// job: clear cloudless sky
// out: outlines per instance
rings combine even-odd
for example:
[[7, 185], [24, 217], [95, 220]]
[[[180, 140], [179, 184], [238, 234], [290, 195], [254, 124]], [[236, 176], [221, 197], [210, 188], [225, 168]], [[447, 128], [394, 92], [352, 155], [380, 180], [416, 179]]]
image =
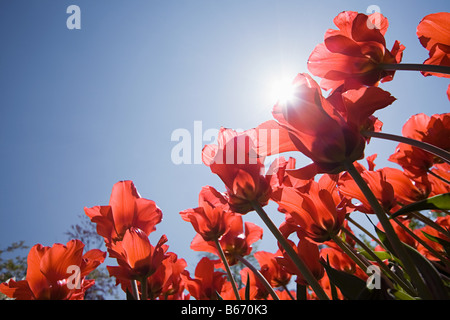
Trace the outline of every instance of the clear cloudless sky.
[[[392, 1], [198, 0], [143, 1], [93, 0], [49, 1], [1, 0], [0, 5], [0, 169], [0, 248], [22, 239], [30, 246], [39, 243], [49, 246], [56, 242], [67, 242], [64, 232], [78, 222], [84, 207], [108, 204], [112, 185], [121, 180], [133, 180], [142, 197], [154, 200], [163, 212], [163, 221], [150, 237], [153, 242], [163, 234], [168, 235], [170, 250], [188, 261], [188, 269], [193, 271], [200, 255], [188, 248], [195, 233], [191, 225], [180, 218], [179, 211], [197, 206], [198, 194], [202, 186], [211, 185], [224, 192], [223, 183], [203, 164], [173, 164], [170, 153], [178, 142], [170, 140], [173, 131], [182, 128], [188, 130], [194, 139], [194, 121], [201, 121], [203, 131], [225, 127], [248, 130], [271, 118], [271, 108], [275, 102], [270, 90], [279, 77], [293, 79], [298, 72], [307, 72], [306, 63], [313, 48], [322, 41], [326, 30], [334, 27], [333, 18], [343, 10], [366, 12], [369, 5], [378, 5], [390, 24], [386, 37], [389, 49], [397, 38], [406, 47], [402, 62], [421, 63], [429, 56], [416, 37], [416, 26], [426, 14], [449, 10], [448, 1]], [[403, 124], [411, 115], [421, 112], [431, 115], [450, 111], [446, 93], [448, 79], [423, 76], [416, 72], [405, 71], [396, 73], [394, 81], [381, 85], [399, 100], [375, 114], [384, 122], [384, 131], [399, 134]], [[377, 166], [394, 165], [386, 161], [397, 144], [373, 139], [365, 154], [378, 153]], [[81, 30], [69, 30], [66, 25], [68, 5], [78, 5], [81, 10]], [[258, 245], [261, 250], [275, 251], [276, 247], [272, 235], [267, 230]], [[278, 225], [284, 219], [273, 204], [267, 209]], [[262, 225], [253, 212], [243, 218]]]

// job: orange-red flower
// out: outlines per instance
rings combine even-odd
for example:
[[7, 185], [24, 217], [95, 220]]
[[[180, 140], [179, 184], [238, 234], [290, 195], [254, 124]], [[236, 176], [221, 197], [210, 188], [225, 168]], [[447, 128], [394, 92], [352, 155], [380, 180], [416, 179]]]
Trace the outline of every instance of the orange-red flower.
[[[450, 113], [436, 114], [430, 117], [422, 113], [413, 116], [405, 123], [402, 129], [402, 135], [409, 138], [425, 142], [438, 147], [444, 150], [450, 151], [450, 119]], [[416, 178], [427, 174], [429, 169], [436, 163], [442, 163], [441, 159], [427, 152], [420, 148], [409, 145], [401, 142], [397, 147], [395, 153], [390, 156], [389, 160], [400, 165], [407, 174], [413, 178]]]
[[[294, 250], [297, 254], [305, 263], [308, 268], [316, 279], [319, 280], [323, 277], [324, 273], [324, 268], [320, 262], [319, 249], [318, 245], [310, 241], [304, 237], [299, 237], [300, 239], [297, 245], [289, 239], [288, 241]], [[276, 259], [286, 270], [288, 272], [294, 275], [297, 275], [296, 282], [303, 285], [308, 285], [302, 274], [295, 265], [290, 258], [283, 249], [283, 257], [276, 257]]]
[[[267, 299], [269, 295], [269, 293], [261, 281], [255, 274], [254, 272], [247, 267], [242, 269], [241, 269], [240, 273], [241, 279], [247, 287], [247, 282], [246, 284], [247, 278], [250, 282], [249, 294], [252, 299], [260, 300]], [[245, 291], [246, 287], [242, 287], [240, 292], [244, 291], [244, 298], [245, 296]]]
[[223, 234], [227, 232], [233, 217], [233, 213], [229, 209], [227, 201], [222, 194], [217, 191], [212, 187], [207, 186], [202, 188], [199, 197], [199, 207], [192, 209], [188, 209], [180, 212], [182, 218], [186, 221], [191, 222], [196, 232], [202, 236], [205, 241], [212, 241], [220, 238]]
[[441, 194], [450, 192], [450, 184], [449, 184], [441, 179], [442, 178], [450, 182], [450, 164], [443, 163], [441, 164], [436, 164], [430, 171], [435, 175], [429, 175], [428, 178], [429, 182], [431, 185], [431, 189], [430, 196], [433, 196]]
[[83, 254], [84, 244], [79, 240], [71, 240], [65, 245], [57, 243], [51, 247], [43, 246], [40, 243], [32, 247], [27, 258], [27, 272], [25, 280], [16, 281], [11, 279], [7, 282], [0, 284], [0, 291], [9, 297], [19, 300], [80, 300], [84, 298], [84, 294], [86, 290], [94, 285], [95, 281], [86, 279], [87, 275], [94, 270], [105, 260], [106, 253], [96, 249], [91, 250]]
[[253, 130], [240, 133], [230, 129], [221, 128], [217, 137], [218, 145], [206, 145], [203, 150], [202, 155], [203, 162], [210, 167], [211, 171], [219, 176], [226, 186], [229, 203], [234, 211], [243, 214], [253, 210], [252, 202], [256, 202], [263, 206], [267, 205], [270, 195], [271, 189], [266, 177], [263, 159], [258, 156], [256, 152], [256, 143]]
[[431, 185], [425, 181], [421, 185], [420, 183], [416, 183], [411, 179], [402, 171], [398, 169], [386, 167], [382, 169], [385, 175], [386, 181], [392, 186], [396, 200], [399, 203], [403, 205], [407, 205], [417, 201], [423, 200], [429, 196], [431, 189]]
[[321, 259], [327, 263], [329, 263], [332, 268], [346, 272], [357, 276], [364, 280], [368, 279], [364, 269], [363, 270], [346, 254], [334, 243], [329, 243], [329, 247], [322, 248], [320, 251], [320, 255]]
[[[237, 256], [245, 256], [251, 253], [252, 248], [252, 244], [261, 239], [263, 234], [263, 229], [255, 224], [250, 222], [243, 223], [242, 215], [235, 215], [232, 220], [229, 230], [220, 238], [219, 242], [224, 252], [230, 266], [236, 264], [238, 261]], [[215, 245], [213, 241], [206, 242], [198, 233], [194, 238], [190, 246], [192, 250], [210, 252], [218, 255], [218, 253]]]
[[208, 258], [204, 256], [198, 263], [195, 270], [195, 278], [191, 278], [189, 272], [186, 270], [181, 273], [181, 277], [182, 277], [186, 284], [186, 288], [193, 297], [198, 300], [217, 300], [218, 298], [216, 292], [220, 293], [224, 284], [226, 280], [224, 272], [215, 271], [214, 262]]
[[362, 85], [371, 86], [377, 85], [380, 80], [384, 82], [392, 80], [395, 72], [383, 70], [379, 65], [400, 63], [404, 47], [396, 40], [391, 51], [387, 50], [385, 36], [388, 26], [388, 20], [379, 13], [374, 13], [368, 16], [360, 13], [349, 11], [344, 11], [334, 18], [334, 22], [338, 30], [330, 29], [326, 31], [324, 42], [315, 47], [308, 60], [308, 69], [314, 75], [323, 78], [320, 85], [325, 89], [335, 89], [342, 85], [348, 88]]
[[147, 278], [147, 297], [152, 300], [158, 299], [163, 300], [184, 300], [189, 297], [184, 293], [185, 285], [181, 277], [181, 273], [185, 270], [187, 264], [184, 259], [178, 259], [177, 255], [172, 252], [167, 252], [168, 258], [163, 260], [161, 264], [156, 271], [156, 272]]
[[[387, 180], [384, 168], [374, 171], [363, 170], [360, 174], [371, 190], [385, 211], [389, 212], [398, 205], [397, 204], [393, 187]], [[363, 193], [354, 180], [346, 174], [344, 174], [339, 181], [339, 189], [340, 193], [347, 197], [350, 202], [352, 198], [361, 202], [358, 204], [352, 204], [358, 211], [370, 214], [374, 213], [373, 209]]]
[[[338, 173], [344, 170], [346, 162], [353, 162], [359, 159], [363, 158], [365, 145], [367, 140], [360, 132], [372, 128], [376, 123], [371, 114], [376, 110], [386, 107], [396, 99], [387, 92], [377, 87], [364, 87], [343, 91], [337, 91], [328, 98], [323, 97], [319, 85], [307, 74], [298, 74], [293, 82], [295, 95], [290, 101], [276, 103], [273, 109], [273, 116], [277, 121], [267, 121], [256, 128], [257, 133], [266, 132], [276, 130], [279, 138], [279, 144], [268, 143], [262, 139], [258, 140], [258, 154], [267, 155], [291, 151], [300, 151], [314, 162], [315, 168], [311, 173]], [[310, 178], [315, 174], [309, 174]]]
[[[419, 229], [414, 230], [414, 233], [423, 241], [427, 244], [438, 253], [444, 256], [448, 256], [446, 251], [443, 245], [437, 242], [432, 240], [425, 236], [424, 232], [434, 237], [439, 238], [447, 242], [450, 242], [450, 237], [440, 232], [434, 228], [428, 225], [427, 225]], [[424, 246], [420, 243], [417, 243], [417, 250], [422, 254], [429, 259], [434, 261], [439, 260], [428, 248]], [[445, 230], [450, 230], [450, 216], [449, 215], [441, 217], [438, 217], [434, 222]]]
[[153, 274], [161, 264], [163, 260], [167, 258], [166, 252], [169, 246], [163, 244], [167, 243], [167, 238], [164, 234], [158, 242], [156, 246], [151, 245], [147, 235], [141, 230], [137, 228], [131, 228], [126, 231], [122, 241], [118, 241], [114, 243], [110, 244], [110, 248], [108, 249], [110, 257], [117, 259], [119, 266], [107, 266], [110, 275], [116, 277], [118, 283], [121, 281], [140, 280], [144, 279]]
[[[417, 28], [417, 35], [421, 44], [429, 51], [429, 58], [423, 62], [425, 64], [446, 66], [450, 66], [450, 12], [440, 12], [427, 15], [422, 19]], [[422, 72], [426, 76], [432, 75], [442, 77], [450, 77], [450, 75], [440, 73]]]
[[138, 228], [148, 235], [155, 230], [155, 225], [162, 221], [162, 212], [156, 205], [154, 201], [142, 198], [139, 194], [132, 181], [120, 181], [113, 186], [112, 192], [108, 206], [96, 206], [84, 209], [86, 214], [93, 222], [97, 224], [97, 231], [99, 235], [103, 236], [106, 242], [121, 240], [127, 230], [132, 227]]
[[254, 256], [258, 262], [260, 266], [260, 272], [268, 281], [273, 288], [286, 286], [290, 282], [291, 278], [291, 274], [286, 271], [277, 261], [276, 258], [282, 255], [282, 253], [279, 249], [276, 253], [273, 253], [265, 251], [261, 251], [255, 252]]
[[347, 211], [347, 200], [341, 198], [338, 192], [336, 180], [331, 179], [329, 175], [323, 175], [318, 182], [313, 180], [306, 191], [301, 191], [297, 188], [291, 187], [284, 187], [280, 193], [273, 200], [280, 206], [280, 211], [285, 213], [287, 223], [294, 225], [298, 225], [309, 239], [316, 242], [323, 242], [329, 240], [338, 233], [344, 221]]

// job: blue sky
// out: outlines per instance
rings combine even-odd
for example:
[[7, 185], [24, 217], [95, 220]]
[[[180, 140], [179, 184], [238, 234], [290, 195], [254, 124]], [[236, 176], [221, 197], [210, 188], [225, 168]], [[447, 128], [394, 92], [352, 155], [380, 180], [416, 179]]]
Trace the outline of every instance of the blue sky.
[[[403, 62], [422, 63], [427, 57], [427, 52], [418, 41], [415, 32], [418, 23], [426, 14], [448, 10], [448, 1], [276, 1], [260, 0], [202, 1], [198, 0], [146, 1], [75, 0], [69, 1], [23, 1], [1, 0], [0, 5], [0, 37], [2, 44], [0, 55], [0, 151], [1, 155], [0, 204], [0, 248], [21, 239], [31, 246], [37, 243], [47, 245], [68, 240], [64, 234], [83, 212], [83, 206], [107, 205], [113, 184], [120, 180], [133, 180], [142, 196], [154, 200], [163, 211], [163, 221], [150, 239], [158, 239], [163, 233], [168, 236], [170, 249], [188, 261], [190, 271], [199, 259], [199, 255], [188, 248], [194, 234], [193, 227], [178, 216], [181, 210], [197, 206], [198, 193], [203, 185], [212, 185], [223, 192], [223, 183], [202, 164], [176, 165], [171, 161], [171, 150], [178, 143], [170, 140], [173, 130], [184, 128], [193, 133], [194, 121], [202, 121], [203, 130], [225, 127], [249, 129], [271, 118], [271, 108], [275, 102], [269, 94], [274, 80], [281, 77], [293, 78], [298, 72], [307, 72], [306, 61], [313, 48], [322, 41], [326, 29], [334, 27], [332, 19], [343, 10], [366, 12], [368, 5], [377, 4], [390, 23], [386, 38], [390, 48], [396, 39], [406, 46]], [[376, 113], [384, 123], [384, 132], [400, 133], [402, 124], [412, 115], [421, 112], [429, 114], [448, 112], [447, 88], [449, 79], [428, 77], [412, 72], [397, 72], [394, 81], [381, 85], [398, 99], [393, 105]], [[373, 141], [365, 154], [379, 153], [378, 166], [392, 165], [385, 160], [394, 150], [396, 143]], [[81, 8], [81, 30], [68, 30], [66, 8], [73, 3]], [[273, 238], [267, 231], [258, 248], [263, 250], [276, 250]], [[279, 224], [284, 217], [270, 205], [269, 212]], [[262, 225], [253, 213], [243, 218]]]

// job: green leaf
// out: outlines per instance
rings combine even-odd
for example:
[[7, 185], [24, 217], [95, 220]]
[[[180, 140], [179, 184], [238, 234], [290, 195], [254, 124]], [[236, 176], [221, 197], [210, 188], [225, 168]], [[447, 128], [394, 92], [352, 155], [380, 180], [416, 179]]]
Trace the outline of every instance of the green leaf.
[[400, 209], [390, 216], [391, 220], [392, 219], [401, 215], [405, 215], [406, 214], [414, 211], [429, 210], [450, 210], [450, 193], [445, 193], [422, 200], [405, 206]]
[[405, 292], [401, 290], [389, 290], [389, 293], [393, 296], [398, 300], [415, 300], [417, 299], [411, 296]]
[[[384, 251], [373, 251], [374, 254], [381, 260], [390, 260], [392, 259], [392, 255], [388, 252]], [[366, 258], [371, 261], [375, 261], [371, 254], [364, 250], [362, 250], [358, 252], [363, 255]]]
[[[446, 287], [436, 268], [434, 267], [432, 263], [421, 254], [417, 250], [410, 246], [404, 243], [402, 243], [406, 249], [412, 260], [417, 269], [424, 280], [431, 293], [435, 299], [444, 299], [446, 300], [450, 298]], [[384, 232], [377, 228], [375, 228], [378, 235], [380, 239], [387, 248], [393, 253], [395, 252], [391, 250], [389, 242]]]
[[404, 244], [414, 263], [419, 271], [427, 286], [430, 290], [432, 294], [435, 299], [444, 300], [450, 299], [448, 289], [445, 285], [437, 270], [432, 263], [421, 254], [417, 250], [406, 244]]
[[394, 251], [389, 241], [385, 232], [381, 231], [378, 227], [374, 227], [377, 234], [379, 238], [379, 239], [383, 244], [388, 251], [393, 254], [394, 252]]
[[353, 300], [357, 300], [361, 295], [364, 290], [368, 290], [366, 286], [366, 282], [359, 278], [355, 276], [350, 274], [333, 268], [327, 263], [321, 262], [325, 269], [330, 280], [335, 286], [339, 288], [342, 294], [348, 299]]
[[450, 242], [435, 236], [429, 234], [423, 231], [422, 232], [426, 238], [427, 237], [430, 240], [440, 244], [442, 245], [444, 249], [448, 256], [449, 254], [450, 256]]
[[247, 273], [247, 281], [245, 289], [245, 300], [250, 300], [250, 280], [249, 273]]

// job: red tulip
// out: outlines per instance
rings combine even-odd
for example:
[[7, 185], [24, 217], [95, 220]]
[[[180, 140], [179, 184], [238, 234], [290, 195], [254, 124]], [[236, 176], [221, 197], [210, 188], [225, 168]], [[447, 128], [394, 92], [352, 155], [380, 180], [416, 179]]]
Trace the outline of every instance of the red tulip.
[[142, 280], [153, 274], [167, 257], [166, 253], [168, 246], [163, 244], [167, 242], [167, 238], [164, 234], [160, 239], [156, 246], [152, 246], [147, 235], [142, 230], [135, 228], [131, 228], [126, 231], [122, 241], [118, 241], [110, 245], [109, 251], [110, 257], [117, 259], [119, 266], [107, 266], [110, 275], [117, 278], [117, 282], [133, 280]]
[[[247, 278], [250, 282], [249, 294], [252, 299], [259, 300], [264, 300], [268, 298], [269, 294], [269, 293], [262, 283], [260, 279], [258, 279], [258, 278], [252, 270], [247, 267], [240, 270], [240, 276], [245, 285], [247, 286]], [[248, 288], [245, 287], [241, 289], [243, 291]], [[245, 293], [244, 295], [244, 300], [245, 298]]]
[[[320, 262], [319, 251], [318, 245], [314, 243], [303, 237], [299, 237], [301, 238], [296, 246], [291, 240], [288, 240], [294, 250], [305, 263], [316, 279], [318, 280], [322, 278], [324, 274], [324, 268]], [[286, 270], [288, 272], [297, 276], [296, 282], [303, 285], [308, 285], [308, 284], [301, 273], [297, 268], [288, 255], [283, 251], [283, 257], [276, 257], [276, 259]]]
[[261, 251], [255, 252], [254, 256], [258, 262], [260, 266], [260, 271], [263, 276], [268, 280], [273, 288], [286, 286], [291, 280], [291, 275], [277, 262], [276, 257], [282, 256], [282, 252], [279, 250], [275, 253]]
[[226, 279], [223, 272], [215, 271], [214, 262], [208, 258], [204, 256], [198, 263], [195, 270], [195, 278], [191, 278], [188, 271], [186, 270], [181, 273], [181, 276], [184, 280], [186, 284], [186, 288], [193, 297], [198, 300], [217, 300], [218, 298], [216, 292], [221, 292]]
[[204, 147], [202, 154], [203, 162], [210, 167], [211, 171], [219, 176], [224, 183], [227, 189], [228, 200], [233, 211], [243, 214], [253, 210], [252, 202], [256, 202], [263, 206], [267, 204], [269, 199], [271, 190], [270, 185], [264, 175], [265, 173], [263, 160], [256, 153], [253, 131], [248, 131], [240, 133], [230, 129], [221, 128], [218, 137], [218, 145], [208, 145]]
[[187, 264], [184, 259], [179, 259], [175, 253], [167, 252], [168, 258], [163, 260], [161, 264], [156, 271], [156, 272], [147, 278], [147, 296], [152, 300], [158, 299], [163, 300], [184, 300], [188, 298], [184, 292], [185, 286], [184, 282], [181, 277], [181, 273], [185, 270]]
[[[430, 117], [422, 113], [413, 116], [405, 123], [402, 129], [402, 135], [406, 137], [425, 142], [438, 147], [446, 151], [450, 151], [450, 113], [436, 114]], [[408, 144], [401, 143], [396, 147], [396, 152], [389, 157], [389, 160], [400, 165], [407, 174], [413, 178], [416, 178], [427, 174], [429, 169], [436, 163], [438, 164], [442, 162], [441, 159], [417, 147], [412, 146]]]
[[[237, 256], [244, 256], [249, 255], [252, 249], [252, 244], [261, 239], [263, 234], [263, 229], [253, 223], [249, 222], [243, 223], [242, 215], [235, 215], [230, 225], [228, 232], [223, 235], [219, 240], [219, 242], [224, 252], [230, 266], [236, 264], [238, 261]], [[214, 242], [207, 242], [198, 234], [197, 234], [191, 244], [191, 249], [195, 251], [204, 251], [213, 253], [218, 255]]]
[[286, 213], [286, 219], [289, 224], [294, 225], [298, 225], [309, 239], [316, 242], [323, 242], [329, 240], [338, 233], [344, 221], [347, 211], [347, 200], [342, 200], [336, 187], [336, 182], [327, 175], [324, 175], [318, 182], [312, 181], [309, 187], [306, 191], [300, 191], [296, 188], [290, 187], [285, 187], [274, 200], [280, 207], [280, 211]]
[[429, 183], [423, 184], [416, 183], [411, 179], [402, 171], [398, 169], [386, 167], [382, 169], [385, 174], [386, 180], [392, 187], [394, 191], [394, 195], [396, 199], [396, 202], [406, 205], [425, 199], [429, 196], [431, 187]]
[[205, 241], [212, 241], [219, 238], [228, 231], [230, 225], [234, 214], [228, 210], [228, 204], [223, 196], [212, 187], [208, 186], [202, 188], [199, 198], [199, 207], [192, 209], [188, 209], [180, 212], [182, 218], [186, 221], [191, 222], [196, 232], [202, 236]]
[[[450, 242], [450, 238], [445, 234], [438, 231], [434, 228], [427, 225], [419, 229], [416, 229], [414, 232], [419, 238], [427, 244], [433, 249], [440, 254], [447, 257], [448, 255], [445, 248], [442, 244], [432, 240], [425, 236], [424, 232], [432, 236], [443, 240], [446, 242]], [[428, 248], [419, 243], [417, 245], [417, 250], [426, 257], [431, 260], [439, 260]], [[450, 216], [448, 215], [446, 216], [436, 218], [435, 223], [442, 227], [445, 231], [450, 229]]]
[[25, 280], [16, 281], [12, 279], [7, 282], [0, 284], [0, 291], [9, 297], [19, 300], [80, 300], [84, 298], [84, 294], [86, 290], [94, 285], [95, 280], [87, 280], [86, 276], [105, 260], [106, 253], [96, 249], [91, 250], [83, 254], [84, 244], [79, 240], [71, 240], [65, 245], [57, 243], [50, 247], [42, 246], [40, 243], [32, 247], [27, 258], [27, 272]]
[[436, 164], [430, 171], [435, 175], [430, 175], [427, 177], [429, 182], [431, 185], [431, 189], [430, 196], [433, 196], [445, 193], [450, 193], [450, 184], [444, 181], [440, 178], [444, 178], [446, 181], [450, 181], [450, 164], [443, 163], [441, 164]]
[[127, 230], [132, 227], [138, 228], [148, 235], [155, 230], [155, 225], [162, 221], [162, 212], [156, 205], [154, 201], [142, 198], [137, 191], [132, 181], [120, 181], [113, 186], [109, 204], [108, 206], [95, 206], [91, 208], [85, 208], [85, 212], [92, 222], [97, 223], [97, 230], [98, 234], [104, 237], [106, 242], [121, 240]]
[[368, 16], [360, 13], [349, 11], [344, 11], [333, 20], [338, 30], [330, 29], [326, 32], [324, 42], [315, 47], [308, 60], [308, 69], [314, 75], [323, 78], [320, 85], [325, 89], [335, 89], [344, 84], [345, 88], [357, 87], [361, 85], [372, 86], [377, 85], [380, 80], [384, 82], [392, 80], [394, 71], [386, 71], [379, 65], [400, 63], [404, 47], [396, 40], [391, 51], [386, 48], [386, 42], [384, 36], [388, 27], [388, 20], [379, 13], [374, 13]]
[[373, 128], [376, 122], [371, 114], [376, 110], [383, 108], [392, 103], [395, 99], [387, 92], [375, 87], [354, 89], [343, 92], [338, 90], [328, 98], [323, 97], [319, 85], [307, 74], [300, 74], [294, 79], [295, 97], [286, 102], [275, 104], [273, 111], [273, 116], [277, 121], [269, 121], [262, 124], [255, 129], [258, 134], [274, 130], [278, 133], [279, 145], [260, 139], [258, 141], [258, 154], [267, 155], [291, 151], [299, 151], [314, 161], [314, 167], [308, 166], [305, 176], [305, 168], [301, 169], [302, 179], [312, 178], [316, 173], [338, 173], [344, 170], [346, 162], [353, 162], [359, 159], [363, 158], [365, 145], [368, 140], [359, 132]]
[[332, 268], [343, 271], [348, 273], [353, 274], [365, 280], [367, 277], [365, 271], [358, 267], [356, 263], [336, 245], [331, 245], [333, 246], [322, 248], [320, 251], [320, 255], [321, 259], [327, 263], [329, 263]]
[[[398, 205], [396, 201], [393, 186], [387, 181], [385, 169], [383, 168], [376, 171], [371, 171], [365, 170], [360, 173], [362, 177], [365, 181], [385, 211], [389, 212]], [[348, 198], [349, 202], [353, 198], [361, 203], [352, 205], [359, 211], [370, 214], [374, 213], [372, 207], [361, 190], [353, 179], [346, 174], [344, 174], [339, 181], [339, 190], [341, 194]]]
[[[429, 58], [423, 63], [426, 64], [433, 65], [450, 66], [450, 12], [440, 12], [427, 15], [422, 19], [417, 28], [417, 35], [421, 44], [429, 51]], [[432, 75], [442, 77], [450, 77], [448, 74], [426, 72], [422, 73], [426, 76]]]

